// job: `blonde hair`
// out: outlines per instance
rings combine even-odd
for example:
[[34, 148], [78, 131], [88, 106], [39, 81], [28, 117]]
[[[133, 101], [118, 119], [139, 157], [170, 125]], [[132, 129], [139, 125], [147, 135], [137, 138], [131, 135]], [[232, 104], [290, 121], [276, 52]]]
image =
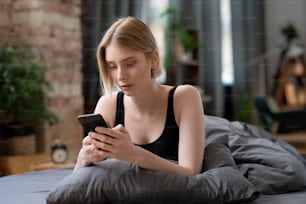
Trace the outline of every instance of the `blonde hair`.
[[[107, 31], [103, 37], [99, 45], [96, 53], [98, 62], [99, 70], [102, 80], [102, 84], [103, 88], [106, 93], [111, 93], [115, 86], [108, 72], [105, 56], [106, 48], [109, 44], [114, 42], [120, 46], [121, 46], [138, 51], [144, 52], [148, 56], [155, 51], [157, 51], [157, 45], [154, 37], [151, 31], [147, 25], [138, 19], [134, 17], [119, 18]], [[152, 78], [156, 78], [161, 74], [162, 70], [158, 56], [158, 62], [157, 67], [152, 68]]]

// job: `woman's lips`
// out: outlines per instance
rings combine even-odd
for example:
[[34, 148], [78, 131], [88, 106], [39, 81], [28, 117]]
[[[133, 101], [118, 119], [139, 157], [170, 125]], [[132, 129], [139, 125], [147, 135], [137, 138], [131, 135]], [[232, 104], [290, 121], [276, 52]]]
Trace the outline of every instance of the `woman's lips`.
[[120, 87], [122, 90], [126, 90], [130, 88], [131, 86], [132, 88], [132, 84], [128, 84], [130, 85], [121, 85]]

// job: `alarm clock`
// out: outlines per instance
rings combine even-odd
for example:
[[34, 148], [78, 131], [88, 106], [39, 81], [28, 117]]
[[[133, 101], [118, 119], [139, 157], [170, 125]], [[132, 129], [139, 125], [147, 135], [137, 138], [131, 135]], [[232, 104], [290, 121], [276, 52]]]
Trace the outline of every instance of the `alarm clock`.
[[65, 144], [61, 143], [53, 143], [51, 147], [51, 159], [53, 163], [58, 164], [62, 164], [66, 162], [67, 162], [68, 158], [68, 154], [67, 147]]

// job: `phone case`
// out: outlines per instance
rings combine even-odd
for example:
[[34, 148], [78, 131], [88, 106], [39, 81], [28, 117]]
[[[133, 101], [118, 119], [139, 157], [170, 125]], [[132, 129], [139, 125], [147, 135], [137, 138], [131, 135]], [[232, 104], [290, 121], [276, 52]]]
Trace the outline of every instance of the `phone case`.
[[83, 127], [84, 131], [84, 136], [87, 136], [90, 131], [95, 131], [95, 129], [98, 125], [99, 126], [107, 127], [107, 125], [104, 119], [101, 114], [85, 114], [83, 115], [79, 115], [78, 118], [79, 121]]

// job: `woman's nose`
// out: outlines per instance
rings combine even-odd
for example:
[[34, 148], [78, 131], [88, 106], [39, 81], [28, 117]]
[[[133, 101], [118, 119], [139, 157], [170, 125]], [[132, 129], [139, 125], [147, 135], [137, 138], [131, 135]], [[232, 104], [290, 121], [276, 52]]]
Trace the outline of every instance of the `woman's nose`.
[[117, 76], [118, 80], [125, 80], [126, 78], [126, 74], [122, 68], [120, 67], [118, 67]]

